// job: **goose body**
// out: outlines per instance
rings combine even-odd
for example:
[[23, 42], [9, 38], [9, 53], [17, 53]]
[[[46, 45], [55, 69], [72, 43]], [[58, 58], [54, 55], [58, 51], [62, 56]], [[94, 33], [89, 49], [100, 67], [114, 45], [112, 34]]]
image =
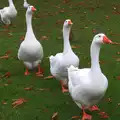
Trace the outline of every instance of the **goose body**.
[[29, 6], [26, 13], [26, 20], [27, 26], [27, 30], [24, 41], [22, 42], [18, 51], [18, 58], [24, 62], [25, 66], [29, 69], [33, 69], [37, 67], [41, 61], [43, 57], [43, 49], [41, 44], [40, 43], [36, 38], [33, 32], [32, 25], [32, 12], [36, 9], [32, 6]]
[[[94, 105], [98, 103], [103, 97], [104, 96], [106, 91], [108, 87], [108, 81], [106, 77], [102, 72], [99, 63], [99, 56], [100, 48], [103, 42], [104, 43], [111, 43], [111, 41], [103, 34], [99, 34], [94, 37], [91, 47], [91, 68], [89, 68], [79, 69], [73, 66], [70, 66], [68, 69], [68, 75], [69, 81], [68, 85], [69, 87], [69, 91], [75, 103], [82, 109], [83, 109], [83, 116], [82, 120], [85, 120], [85, 117], [88, 116], [84, 111], [84, 109], [89, 108]], [[91, 118], [90, 116], [89, 118]], [[88, 119], [87, 117], [86, 119]]]
[[11, 24], [12, 19], [16, 17], [17, 13], [17, 11], [12, 0], [8, 0], [9, 4], [9, 6], [7, 7], [2, 8], [4, 9], [0, 9], [0, 13], [1, 19], [2, 22], [7, 25]]
[[71, 25], [71, 23], [72, 25], [71, 20], [66, 20], [64, 23], [63, 28], [63, 32], [64, 44], [64, 48], [63, 53], [59, 53], [54, 56], [52, 56], [54, 55], [50, 56], [50, 70], [52, 75], [58, 80], [62, 80], [63, 84], [66, 84], [67, 86], [68, 75], [67, 68], [71, 65], [75, 65], [73, 66], [78, 67], [79, 65], [79, 59], [72, 50], [69, 42], [69, 36]]

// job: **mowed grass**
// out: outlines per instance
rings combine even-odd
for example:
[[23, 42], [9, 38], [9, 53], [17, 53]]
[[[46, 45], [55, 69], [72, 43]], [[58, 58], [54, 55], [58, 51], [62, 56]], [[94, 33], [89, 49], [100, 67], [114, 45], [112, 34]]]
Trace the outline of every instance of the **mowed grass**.
[[[119, 0], [70, 0], [66, 3], [64, 3], [64, 0], [29, 0], [28, 2], [36, 7], [37, 10], [33, 16], [33, 29], [37, 39], [40, 41], [43, 46], [44, 50], [44, 58], [40, 66], [44, 69], [44, 77], [36, 77], [35, 72], [31, 72], [30, 76], [24, 76], [24, 71], [25, 69], [23, 63], [17, 59], [17, 54], [19, 46], [22, 41], [20, 40], [22, 36], [24, 36], [26, 32], [25, 15], [26, 9], [23, 8], [23, 0], [14, 0], [15, 5], [18, 11], [18, 14], [16, 18], [12, 23], [13, 25], [9, 27], [9, 32], [6, 32], [2, 25], [0, 25], [0, 56], [4, 56], [6, 52], [10, 52], [10, 56], [7, 60], [5, 59], [0, 59], [0, 76], [3, 76], [6, 72], [10, 72], [11, 74], [10, 78], [2, 77], [0, 80], [0, 120], [50, 120], [54, 112], [58, 112], [58, 120], [71, 120], [72, 116], [81, 116], [81, 110], [77, 106], [72, 100], [69, 94], [62, 94], [61, 89], [59, 82], [54, 79], [43, 79], [50, 75], [49, 61], [48, 57], [53, 54], [54, 55], [59, 52], [62, 52], [63, 48], [62, 28], [64, 20], [69, 18], [74, 23], [72, 27], [72, 36], [71, 45], [78, 46], [72, 50], [79, 56], [80, 60], [80, 68], [90, 67], [90, 55], [89, 53], [90, 45], [94, 35], [94, 31], [99, 32], [104, 32], [111, 40], [115, 42], [119, 42], [120, 30], [119, 28], [120, 24], [120, 5]], [[100, 56], [101, 66], [103, 72], [107, 77], [109, 81], [109, 86], [104, 98], [98, 105], [100, 107], [101, 111], [105, 111], [109, 116], [108, 120], [120, 120], [120, 96], [119, 92], [120, 86], [120, 61], [119, 57], [120, 47], [119, 45], [103, 45]], [[19, 98], [23, 98], [27, 100], [27, 102], [13, 109], [12, 102]], [[93, 120], [102, 120], [98, 114], [98, 112], [87, 112], [93, 115]], [[0, 6], [1, 8], [8, 5], [8, 0], [1, 0]], [[26, 90], [23, 88], [32, 88], [32, 90]], [[47, 36], [47, 40], [42, 38], [44, 38], [43, 36]]]

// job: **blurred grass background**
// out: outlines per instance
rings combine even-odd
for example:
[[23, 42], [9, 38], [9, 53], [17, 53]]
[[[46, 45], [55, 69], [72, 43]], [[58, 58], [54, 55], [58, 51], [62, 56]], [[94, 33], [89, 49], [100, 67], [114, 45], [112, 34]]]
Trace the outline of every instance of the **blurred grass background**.
[[[29, 0], [28, 3], [35, 6], [37, 10], [33, 18], [33, 27], [36, 38], [40, 41], [43, 46], [44, 50], [44, 57], [43, 61], [41, 65], [44, 70], [44, 77], [36, 77], [35, 72], [31, 72], [30, 76], [24, 76], [24, 64], [17, 59], [17, 53], [19, 46], [21, 42], [21, 37], [25, 35], [26, 31], [25, 16], [26, 9], [23, 8], [23, 0], [14, 0], [14, 3], [18, 12], [17, 18], [13, 21], [13, 25], [9, 27], [9, 32], [6, 32], [2, 25], [0, 25], [0, 56], [3, 56], [6, 52], [10, 51], [10, 56], [8, 60], [0, 59], [0, 76], [4, 75], [6, 72], [10, 72], [11, 76], [8, 78], [4, 77], [0, 79], [0, 120], [50, 120], [54, 112], [58, 112], [58, 120], [71, 120], [72, 116], [81, 115], [81, 110], [77, 106], [72, 100], [69, 94], [62, 94], [61, 89], [59, 82], [54, 79], [43, 79], [50, 75], [49, 66], [49, 61], [48, 57], [52, 54], [54, 55], [59, 52], [62, 52], [63, 47], [62, 30], [64, 20], [69, 18], [74, 23], [72, 29], [72, 36], [71, 45], [77, 48], [72, 49], [79, 56], [80, 60], [80, 68], [90, 67], [90, 56], [89, 51], [91, 42], [96, 32], [104, 32], [111, 40], [115, 42], [119, 42], [120, 32], [119, 25], [120, 27], [120, 4], [119, 0]], [[105, 120], [120, 120], [120, 96], [119, 92], [120, 86], [120, 45], [104, 45], [101, 50], [100, 58], [102, 71], [107, 77], [109, 81], [109, 85], [108, 90], [103, 100], [99, 104], [100, 109], [108, 113], [109, 118]], [[23, 98], [28, 101], [24, 104], [15, 108], [12, 107], [12, 102], [19, 98]], [[89, 113], [93, 115], [93, 120], [102, 120], [97, 112]], [[1, 0], [0, 4], [0, 8], [4, 7], [8, 5], [8, 0]], [[27, 91], [23, 88], [28, 88], [32, 86], [32, 90]]]

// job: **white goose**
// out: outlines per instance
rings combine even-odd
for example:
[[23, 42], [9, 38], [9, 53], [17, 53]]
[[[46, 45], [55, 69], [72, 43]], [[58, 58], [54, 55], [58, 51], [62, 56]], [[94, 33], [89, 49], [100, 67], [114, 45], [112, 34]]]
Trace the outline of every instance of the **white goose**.
[[50, 58], [50, 69], [51, 73], [56, 79], [60, 80], [62, 88], [62, 92], [66, 92], [69, 90], [64, 87], [67, 87], [68, 74], [67, 69], [70, 65], [75, 65], [73, 66], [78, 67], [79, 65], [79, 59], [72, 50], [71, 45], [70, 47], [69, 36], [70, 32], [72, 24], [73, 24], [70, 19], [67, 20], [65, 20], [63, 27], [63, 32], [64, 46], [63, 53], [58, 53], [54, 56], [52, 56], [54, 55], [50, 56], [49, 60]]
[[29, 8], [27, 7], [31, 5], [29, 4], [28, 4], [27, 0], [24, 0], [23, 8], [24, 7], [25, 8]]
[[26, 18], [27, 30], [25, 38], [23, 42], [22, 42], [18, 51], [18, 58], [23, 61], [24, 61], [25, 67], [26, 65], [26, 70], [25, 75], [29, 75], [29, 73], [28, 69], [33, 69], [37, 67], [38, 65], [38, 72], [35, 74], [40, 75], [42, 74], [41, 71], [39, 63], [40, 63], [43, 57], [43, 49], [40, 43], [36, 38], [33, 32], [32, 25], [32, 13], [37, 10], [32, 6], [29, 6], [26, 12]]
[[99, 63], [99, 56], [100, 48], [103, 43], [112, 43], [112, 41], [108, 39], [105, 35], [101, 33], [102, 34], [98, 34], [95, 36], [91, 45], [91, 68], [87, 68], [81, 69], [75, 68], [74, 66], [70, 66], [68, 69], [68, 73], [69, 83], [68, 82], [69, 91], [74, 101], [83, 111], [83, 115], [82, 120], [89, 119], [87, 120], [91, 120], [92, 116], [85, 113], [84, 109], [89, 108], [97, 103], [101, 100], [105, 93], [107, 89], [108, 85], [108, 81], [104, 74], [102, 72]]
[[11, 24], [11, 20], [16, 17], [17, 13], [17, 11], [12, 0], [8, 0], [9, 4], [9, 6], [7, 7], [2, 8], [4, 9], [0, 9], [0, 14], [1, 20], [4, 24], [9, 25]]

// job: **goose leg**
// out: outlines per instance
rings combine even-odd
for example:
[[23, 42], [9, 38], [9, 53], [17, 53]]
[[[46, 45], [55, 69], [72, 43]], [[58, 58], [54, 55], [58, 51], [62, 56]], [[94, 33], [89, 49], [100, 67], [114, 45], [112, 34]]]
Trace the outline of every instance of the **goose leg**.
[[38, 65], [38, 73], [37, 71], [36, 76], [43, 76], [43, 71], [40, 67], [40, 65]]
[[93, 106], [88, 109], [91, 111], [100, 111], [99, 107], [96, 105]]
[[84, 107], [82, 107], [83, 113], [83, 115], [82, 120], [91, 120], [92, 118], [92, 116], [86, 113], [84, 109]]
[[63, 93], [68, 92], [68, 88], [64, 87], [66, 86], [64, 85], [62, 80], [60, 80], [61, 88], [62, 86], [62, 91]]
[[26, 74], [26, 76], [30, 74], [28, 70], [28, 68], [26, 68], [26, 70], [24, 74], [25, 76]]

